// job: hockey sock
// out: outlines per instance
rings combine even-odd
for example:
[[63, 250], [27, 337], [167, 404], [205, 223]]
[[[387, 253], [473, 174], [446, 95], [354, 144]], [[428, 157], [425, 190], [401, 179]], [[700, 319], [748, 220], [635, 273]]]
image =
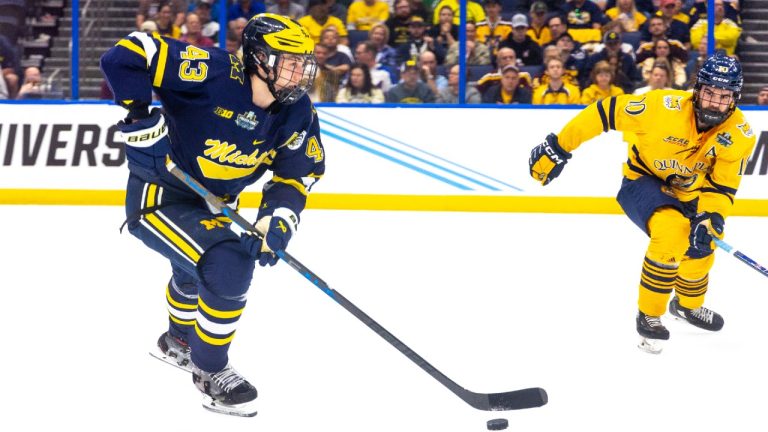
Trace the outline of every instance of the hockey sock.
[[169, 330], [172, 335], [180, 338], [186, 341], [191, 330], [194, 326], [198, 300], [197, 287], [193, 284], [179, 284], [172, 278], [168, 284], [166, 292], [167, 308], [169, 315]]
[[704, 299], [708, 286], [708, 275], [705, 275], [704, 277], [698, 280], [689, 280], [679, 276], [676, 278], [675, 289], [676, 295], [678, 296], [680, 305], [688, 309], [695, 309], [700, 307], [703, 305]]
[[678, 269], [674, 266], [666, 265], [658, 263], [650, 259], [646, 256], [644, 260], [639, 288], [639, 297], [638, 304], [639, 310], [647, 315], [654, 316], [662, 316], [666, 310], [668, 299], [674, 287]]

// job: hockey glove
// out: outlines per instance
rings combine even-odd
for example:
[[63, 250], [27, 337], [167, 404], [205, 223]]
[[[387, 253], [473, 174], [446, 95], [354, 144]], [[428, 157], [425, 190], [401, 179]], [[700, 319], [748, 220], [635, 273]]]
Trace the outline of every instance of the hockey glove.
[[240, 240], [243, 245], [253, 259], [258, 261], [261, 266], [273, 266], [278, 262], [279, 258], [275, 255], [274, 251], [284, 250], [287, 246], [298, 225], [298, 218], [294, 212], [286, 208], [282, 207], [276, 209], [271, 216], [265, 216], [258, 220], [255, 227], [258, 232], [263, 234], [263, 238], [250, 232], [245, 233], [241, 235]]
[[169, 147], [168, 131], [164, 116], [159, 108], [155, 108], [145, 117], [141, 118], [142, 112], [131, 110], [127, 118], [118, 122], [117, 127], [121, 133], [126, 146], [126, 155], [129, 164], [129, 168], [141, 170], [155, 176], [164, 166]]
[[542, 183], [542, 185], [547, 185], [560, 174], [568, 160], [572, 157], [571, 153], [566, 152], [558, 143], [557, 135], [553, 134], [549, 134], [543, 142], [532, 149], [529, 161], [530, 175], [536, 180]]
[[711, 253], [713, 250], [712, 240], [713, 242], [713, 235], [720, 239], [724, 230], [724, 219], [719, 213], [699, 212], [691, 221], [691, 227], [689, 239], [691, 247], [706, 254]]

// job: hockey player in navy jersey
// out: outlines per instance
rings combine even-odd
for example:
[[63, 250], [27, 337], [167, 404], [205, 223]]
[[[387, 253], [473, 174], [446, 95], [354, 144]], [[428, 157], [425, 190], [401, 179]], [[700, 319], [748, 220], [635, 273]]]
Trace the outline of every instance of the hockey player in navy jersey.
[[[325, 154], [320, 141], [318, 117], [306, 94], [316, 74], [313, 43], [308, 33], [296, 22], [275, 14], [258, 14], [249, 21], [244, 31], [242, 60], [224, 50], [200, 48], [176, 40], [134, 32], [105, 53], [100, 64], [118, 103], [129, 111], [126, 118], [117, 124], [126, 143], [129, 174], [126, 201], [127, 224], [131, 233], [171, 262], [172, 275], [166, 293], [170, 329], [159, 337], [156, 356], [193, 373], [193, 382], [204, 395], [203, 406], [216, 412], [252, 417], [257, 390], [229, 364], [228, 351], [244, 308], [256, 261], [262, 266], [273, 266], [278, 260], [273, 251], [284, 250], [295, 233], [311, 187], [324, 173]], [[214, 210], [166, 170], [166, 162], [172, 162], [235, 208], [241, 191], [271, 170], [272, 176], [264, 186], [255, 226], [265, 239], [246, 234], [238, 235], [229, 228], [231, 221]], [[153, 90], [161, 101], [164, 109], [150, 108]]]

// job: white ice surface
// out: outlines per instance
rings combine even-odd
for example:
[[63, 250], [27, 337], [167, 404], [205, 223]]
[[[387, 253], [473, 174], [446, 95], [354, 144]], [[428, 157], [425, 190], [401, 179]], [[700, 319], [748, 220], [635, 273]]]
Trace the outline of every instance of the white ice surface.
[[[209, 413], [200, 406], [200, 396], [188, 375], [146, 354], [166, 326], [164, 288], [169, 276], [168, 264], [128, 234], [118, 234], [124, 211], [117, 207], [2, 206], [0, 210], [3, 257], [0, 370], [3, 390], [0, 431], [335, 431], [389, 431], [483, 432], [487, 419], [509, 418], [510, 431], [705, 431], [762, 430], [768, 401], [768, 350], [765, 339], [768, 280], [721, 251], [711, 275], [707, 305], [724, 315], [727, 324], [719, 334], [708, 334], [667, 317], [663, 319], [673, 335], [660, 356], [638, 351], [634, 320], [639, 275], [646, 237], [623, 216], [343, 211], [305, 211], [299, 233], [288, 250], [333, 287], [457, 383], [476, 392], [498, 392], [539, 385], [547, 390], [551, 401], [543, 408], [505, 412], [482, 412], [469, 407], [287, 265], [257, 271], [244, 315], [230, 353], [232, 362], [259, 390], [259, 414], [253, 418], [236, 418]], [[764, 265], [768, 261], [765, 218], [733, 218], [728, 219], [725, 239]]]

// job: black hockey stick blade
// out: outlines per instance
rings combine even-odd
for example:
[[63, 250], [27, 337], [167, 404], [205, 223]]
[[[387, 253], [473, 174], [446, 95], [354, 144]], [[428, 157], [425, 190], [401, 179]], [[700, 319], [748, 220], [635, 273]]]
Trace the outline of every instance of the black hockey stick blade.
[[500, 393], [496, 393], [477, 396], [483, 396], [476, 401], [481, 405], [474, 408], [491, 411], [500, 411], [515, 410], [540, 407], [548, 403], [548, 395], [544, 389], [536, 387]]

